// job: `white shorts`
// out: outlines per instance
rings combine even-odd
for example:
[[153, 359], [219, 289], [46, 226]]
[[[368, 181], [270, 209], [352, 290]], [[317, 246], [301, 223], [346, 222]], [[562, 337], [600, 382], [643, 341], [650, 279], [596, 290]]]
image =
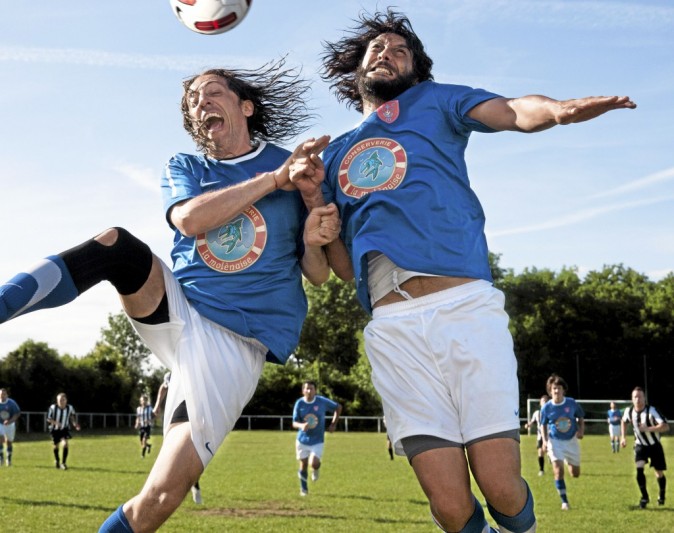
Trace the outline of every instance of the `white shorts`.
[[0, 439], [5, 439], [9, 441], [14, 441], [16, 432], [16, 423], [14, 422], [5, 426], [4, 423], [0, 423]]
[[313, 455], [320, 460], [322, 457], [324, 447], [324, 443], [320, 443], [312, 445], [303, 444], [296, 440], [296, 456], [297, 460], [301, 460], [306, 459]]
[[407, 301], [374, 308], [373, 318], [364, 331], [365, 348], [372, 367], [373, 382], [382, 399], [387, 428], [398, 454], [403, 454], [401, 438], [417, 435], [430, 435], [461, 444], [490, 435], [519, 429], [519, 392], [516, 360], [504, 305], [504, 294], [485, 281], [477, 281]]
[[580, 448], [579, 441], [576, 436], [569, 440], [551, 439], [553, 438], [548, 439], [547, 453], [551, 461], [564, 461], [570, 465], [580, 467]]
[[169, 307], [169, 322], [155, 325], [144, 324], [131, 319], [131, 323], [148, 347], [171, 372], [171, 377], [164, 414], [164, 435], [168, 430], [171, 418], [177, 406], [185, 400], [191, 429], [191, 435], [195, 448], [205, 467], [234, 426], [245, 406], [253, 395], [263, 368], [267, 348], [257, 340], [242, 337], [202, 317], [187, 301], [179, 284], [168, 267], [162, 262]]
[[615, 438], [620, 438], [621, 434], [621, 427], [619, 424], [615, 425], [613, 424], [609, 424], [609, 433], [610, 437]]

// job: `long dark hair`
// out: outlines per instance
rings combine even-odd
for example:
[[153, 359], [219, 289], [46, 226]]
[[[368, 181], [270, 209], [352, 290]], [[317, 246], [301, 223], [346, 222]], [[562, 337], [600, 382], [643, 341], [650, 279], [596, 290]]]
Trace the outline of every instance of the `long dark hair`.
[[362, 97], [358, 91], [357, 70], [362, 61], [370, 41], [382, 34], [387, 33], [397, 34], [405, 39], [413, 58], [413, 69], [417, 83], [433, 79], [432, 70], [433, 61], [425, 52], [423, 44], [412, 28], [410, 21], [407, 17], [388, 8], [386, 12], [376, 12], [372, 16], [363, 11], [355, 21], [357, 25], [346, 32], [347, 36], [334, 43], [323, 42], [325, 52], [321, 57], [323, 64], [321, 76], [324, 81], [332, 82], [330, 86], [340, 102], [346, 101], [348, 107], [352, 106], [359, 112], [363, 111]]
[[314, 117], [307, 104], [310, 84], [301, 77], [299, 69], [285, 69], [285, 57], [277, 61], [268, 62], [257, 69], [210, 69], [183, 80], [183, 96], [181, 100], [181, 110], [183, 117], [183, 125], [196, 144], [199, 151], [206, 152], [213, 148], [209, 139], [202, 135], [198, 125], [190, 115], [188, 101], [189, 88], [197, 77], [210, 74], [219, 76], [226, 80], [228, 87], [242, 100], [250, 100], [254, 106], [253, 114], [246, 120], [251, 140], [278, 141], [287, 141], [307, 130], [310, 120]]

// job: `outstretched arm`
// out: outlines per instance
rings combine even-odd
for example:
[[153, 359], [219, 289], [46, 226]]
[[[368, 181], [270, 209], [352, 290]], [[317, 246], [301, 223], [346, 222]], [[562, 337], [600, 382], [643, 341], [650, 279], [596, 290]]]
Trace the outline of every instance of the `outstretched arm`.
[[496, 130], [506, 130], [530, 133], [546, 130], [556, 125], [564, 125], [581, 122], [593, 119], [607, 112], [618, 109], [635, 109], [637, 105], [626, 96], [610, 96], [590, 97], [560, 101], [542, 95], [530, 95], [518, 98], [497, 98], [478, 104], [467, 115]]

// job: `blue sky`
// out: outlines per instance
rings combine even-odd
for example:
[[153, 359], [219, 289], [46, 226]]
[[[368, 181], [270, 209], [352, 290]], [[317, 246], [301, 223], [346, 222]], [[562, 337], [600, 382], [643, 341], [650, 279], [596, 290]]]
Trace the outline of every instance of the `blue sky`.
[[[193, 151], [192, 142], [182, 129], [178, 106], [182, 79], [209, 67], [254, 67], [287, 53], [290, 66], [303, 66], [305, 76], [314, 79], [312, 101], [318, 116], [306, 137], [325, 133], [336, 136], [358, 121], [360, 115], [338, 104], [318, 76], [321, 41], [337, 39], [361, 9], [385, 8], [388, 3], [371, 1], [255, 0], [248, 17], [233, 31], [217, 36], [196, 35], [179, 25], [166, 1], [119, 0], [111, 2], [37, 0], [4, 4], [0, 35], [0, 148], [2, 196], [0, 278], [4, 281], [42, 257], [62, 251], [111, 226], [124, 226], [148, 243], [158, 255], [167, 261], [172, 235], [164, 221], [158, 184], [162, 167], [173, 153]], [[638, 105], [638, 109], [616, 111], [594, 121], [530, 135], [512, 133], [474, 134], [466, 154], [472, 183], [486, 210], [489, 249], [502, 255], [501, 265], [519, 272], [528, 266], [555, 270], [575, 265], [581, 274], [619, 262], [657, 280], [674, 270], [674, 4], [667, 1], [399, 0], [393, 4], [408, 15], [434, 61], [436, 81], [481, 87], [511, 97], [537, 93], [561, 99], [593, 95], [629, 95]], [[44, 341], [61, 352], [81, 356], [92, 348], [109, 313], [121, 310], [113, 288], [104, 282], [64, 308], [26, 315], [0, 327], [0, 357], [28, 338]]]

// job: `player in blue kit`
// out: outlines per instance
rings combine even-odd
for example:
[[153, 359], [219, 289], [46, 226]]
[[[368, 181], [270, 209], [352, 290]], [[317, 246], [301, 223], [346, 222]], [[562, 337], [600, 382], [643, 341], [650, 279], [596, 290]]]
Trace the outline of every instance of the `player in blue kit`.
[[607, 412], [607, 419], [609, 430], [609, 434], [611, 442], [612, 453], [619, 453], [620, 449], [621, 424], [622, 416], [622, 411], [616, 407], [615, 401], [610, 403], [610, 408]]
[[296, 401], [293, 411], [293, 428], [298, 429], [296, 444], [296, 456], [300, 464], [298, 474], [300, 481], [300, 495], [304, 496], [308, 495], [308, 470], [310, 464], [312, 469], [312, 481], [317, 481], [319, 477], [319, 471], [323, 454], [326, 412], [333, 412], [333, 416], [327, 431], [333, 433], [342, 411], [342, 405], [330, 399], [316, 394], [316, 383], [312, 381], [304, 381], [302, 388], [303, 397]]
[[543, 441], [542, 447], [547, 453], [553, 466], [554, 482], [562, 502], [561, 510], [569, 510], [569, 505], [564, 477], [564, 463], [566, 462], [570, 475], [575, 478], [579, 477], [581, 472], [580, 451], [579, 439], [584, 437], [584, 412], [581, 406], [572, 398], [565, 396], [568, 386], [564, 379], [554, 373], [547, 379], [547, 389], [551, 399], [541, 409], [540, 421]]
[[[119, 294], [125, 311], [147, 346], [172, 373], [164, 417], [164, 442], [141, 492], [121, 506], [102, 524], [100, 532], [155, 531], [181, 503], [236, 422], [254, 392], [265, 360], [283, 364], [296, 346], [307, 307], [301, 276], [318, 285], [329, 277], [329, 266], [322, 247], [338, 236], [339, 220], [335, 205], [307, 210], [302, 194], [290, 183], [290, 176], [312, 171], [312, 164], [296, 167], [295, 158], [319, 154], [327, 143], [326, 137], [301, 143], [292, 153], [273, 144], [302, 132], [309, 115], [304, 98], [309, 86], [292, 70], [283, 70], [283, 60], [255, 70], [209, 70], [184, 81], [181, 105], [184, 127], [196, 142], [200, 155], [178, 154], [167, 163], [161, 182], [166, 219], [173, 233], [172, 269], [151, 253], [148, 246], [122, 228], [111, 228], [77, 247], [44, 260], [0, 287], [0, 322], [40, 308], [63, 305], [103, 279], [111, 282]], [[323, 175], [312, 172], [311, 180]]]
[[[0, 440], [0, 467], [4, 463], [8, 468], [12, 463], [13, 447], [16, 431], [16, 423], [21, 413], [20, 407], [13, 399], [9, 397], [8, 392], [6, 388], [0, 388]], [[6, 455], [2, 452], [4, 448]]]
[[628, 97], [595, 97], [561, 101], [537, 95], [509, 99], [481, 89], [433, 82], [431, 60], [407, 18], [389, 9], [386, 13], [361, 14], [357, 26], [338, 42], [325, 43], [323, 78], [330, 83], [338, 98], [364, 114], [358, 127], [335, 139], [326, 150], [323, 195], [313, 192], [305, 174], [297, 183], [314, 206], [333, 201], [338, 205], [343, 222], [341, 238], [328, 246], [328, 256], [334, 272], [345, 281], [355, 277], [358, 297], [372, 318], [364, 333], [366, 351], [372, 367], [372, 380], [383, 402], [387, 426], [398, 453], [405, 453], [430, 503], [432, 515], [439, 527], [447, 531], [483, 531], [488, 526], [482, 507], [470, 490], [472, 473], [500, 530], [520, 533], [536, 530], [532, 495], [521, 475], [519, 444], [519, 396], [516, 361], [502, 293], [492, 286], [482, 208], [469, 183], [464, 155], [470, 133], [507, 130], [529, 132], [592, 119], [610, 110], [637, 107]]

